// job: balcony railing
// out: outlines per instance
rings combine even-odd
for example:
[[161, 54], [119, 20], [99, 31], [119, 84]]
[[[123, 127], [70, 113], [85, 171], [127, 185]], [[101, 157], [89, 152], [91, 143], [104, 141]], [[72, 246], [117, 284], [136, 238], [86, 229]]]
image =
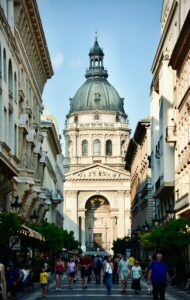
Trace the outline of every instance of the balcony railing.
[[169, 143], [175, 143], [177, 141], [177, 137], [176, 126], [168, 126], [166, 129], [166, 142]]

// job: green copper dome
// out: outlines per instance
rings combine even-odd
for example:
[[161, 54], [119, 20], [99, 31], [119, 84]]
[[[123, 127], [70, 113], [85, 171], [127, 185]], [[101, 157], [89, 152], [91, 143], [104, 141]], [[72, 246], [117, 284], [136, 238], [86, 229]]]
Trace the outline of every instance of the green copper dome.
[[86, 73], [85, 77], [87, 78], [86, 82], [82, 85], [71, 100], [71, 105], [69, 114], [76, 112], [82, 112], [92, 110], [106, 111], [115, 112], [119, 112], [125, 114], [123, 106], [123, 98], [121, 98], [116, 90], [107, 80], [108, 75], [107, 70], [104, 69], [103, 63], [103, 59], [104, 55], [103, 51], [100, 47], [96, 37], [94, 45], [91, 49], [89, 54], [90, 62], [90, 66]]

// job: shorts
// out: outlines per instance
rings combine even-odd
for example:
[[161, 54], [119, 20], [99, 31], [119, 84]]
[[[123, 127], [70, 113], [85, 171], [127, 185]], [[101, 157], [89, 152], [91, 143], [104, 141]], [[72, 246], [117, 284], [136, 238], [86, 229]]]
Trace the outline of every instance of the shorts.
[[70, 272], [69, 274], [68, 272], [68, 277], [71, 278], [75, 278], [75, 272]]
[[81, 267], [81, 278], [88, 277], [88, 269]]
[[41, 288], [43, 288], [47, 287], [47, 283], [42, 284], [41, 285], [40, 284]]
[[63, 272], [56, 272], [56, 275], [61, 276], [63, 276]]
[[127, 272], [120, 272], [120, 279], [123, 281], [127, 281], [129, 276], [129, 273]]

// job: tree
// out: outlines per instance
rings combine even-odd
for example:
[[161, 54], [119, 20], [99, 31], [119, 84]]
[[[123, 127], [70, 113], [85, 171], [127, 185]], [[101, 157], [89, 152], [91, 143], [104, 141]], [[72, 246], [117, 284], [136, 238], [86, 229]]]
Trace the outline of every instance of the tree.
[[45, 240], [44, 245], [45, 248], [55, 252], [62, 250], [64, 247], [68, 250], [78, 250], [79, 246], [79, 242], [74, 239], [74, 235], [73, 231], [69, 232], [66, 230], [64, 230], [53, 223], [44, 222], [40, 224], [35, 226], [35, 230], [36, 230], [42, 234]]
[[18, 230], [21, 228], [22, 222], [20, 218], [19, 218], [17, 214], [9, 212], [5, 212], [0, 214], [0, 245], [4, 247], [8, 247], [9, 243], [10, 237], [18, 234]]

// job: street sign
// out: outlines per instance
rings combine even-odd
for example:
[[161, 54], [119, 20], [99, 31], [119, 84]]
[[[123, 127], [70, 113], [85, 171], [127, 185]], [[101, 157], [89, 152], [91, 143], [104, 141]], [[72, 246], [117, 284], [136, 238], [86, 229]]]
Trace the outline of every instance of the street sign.
[[9, 240], [9, 248], [13, 250], [20, 250], [21, 248], [21, 241], [19, 236], [11, 236]]

